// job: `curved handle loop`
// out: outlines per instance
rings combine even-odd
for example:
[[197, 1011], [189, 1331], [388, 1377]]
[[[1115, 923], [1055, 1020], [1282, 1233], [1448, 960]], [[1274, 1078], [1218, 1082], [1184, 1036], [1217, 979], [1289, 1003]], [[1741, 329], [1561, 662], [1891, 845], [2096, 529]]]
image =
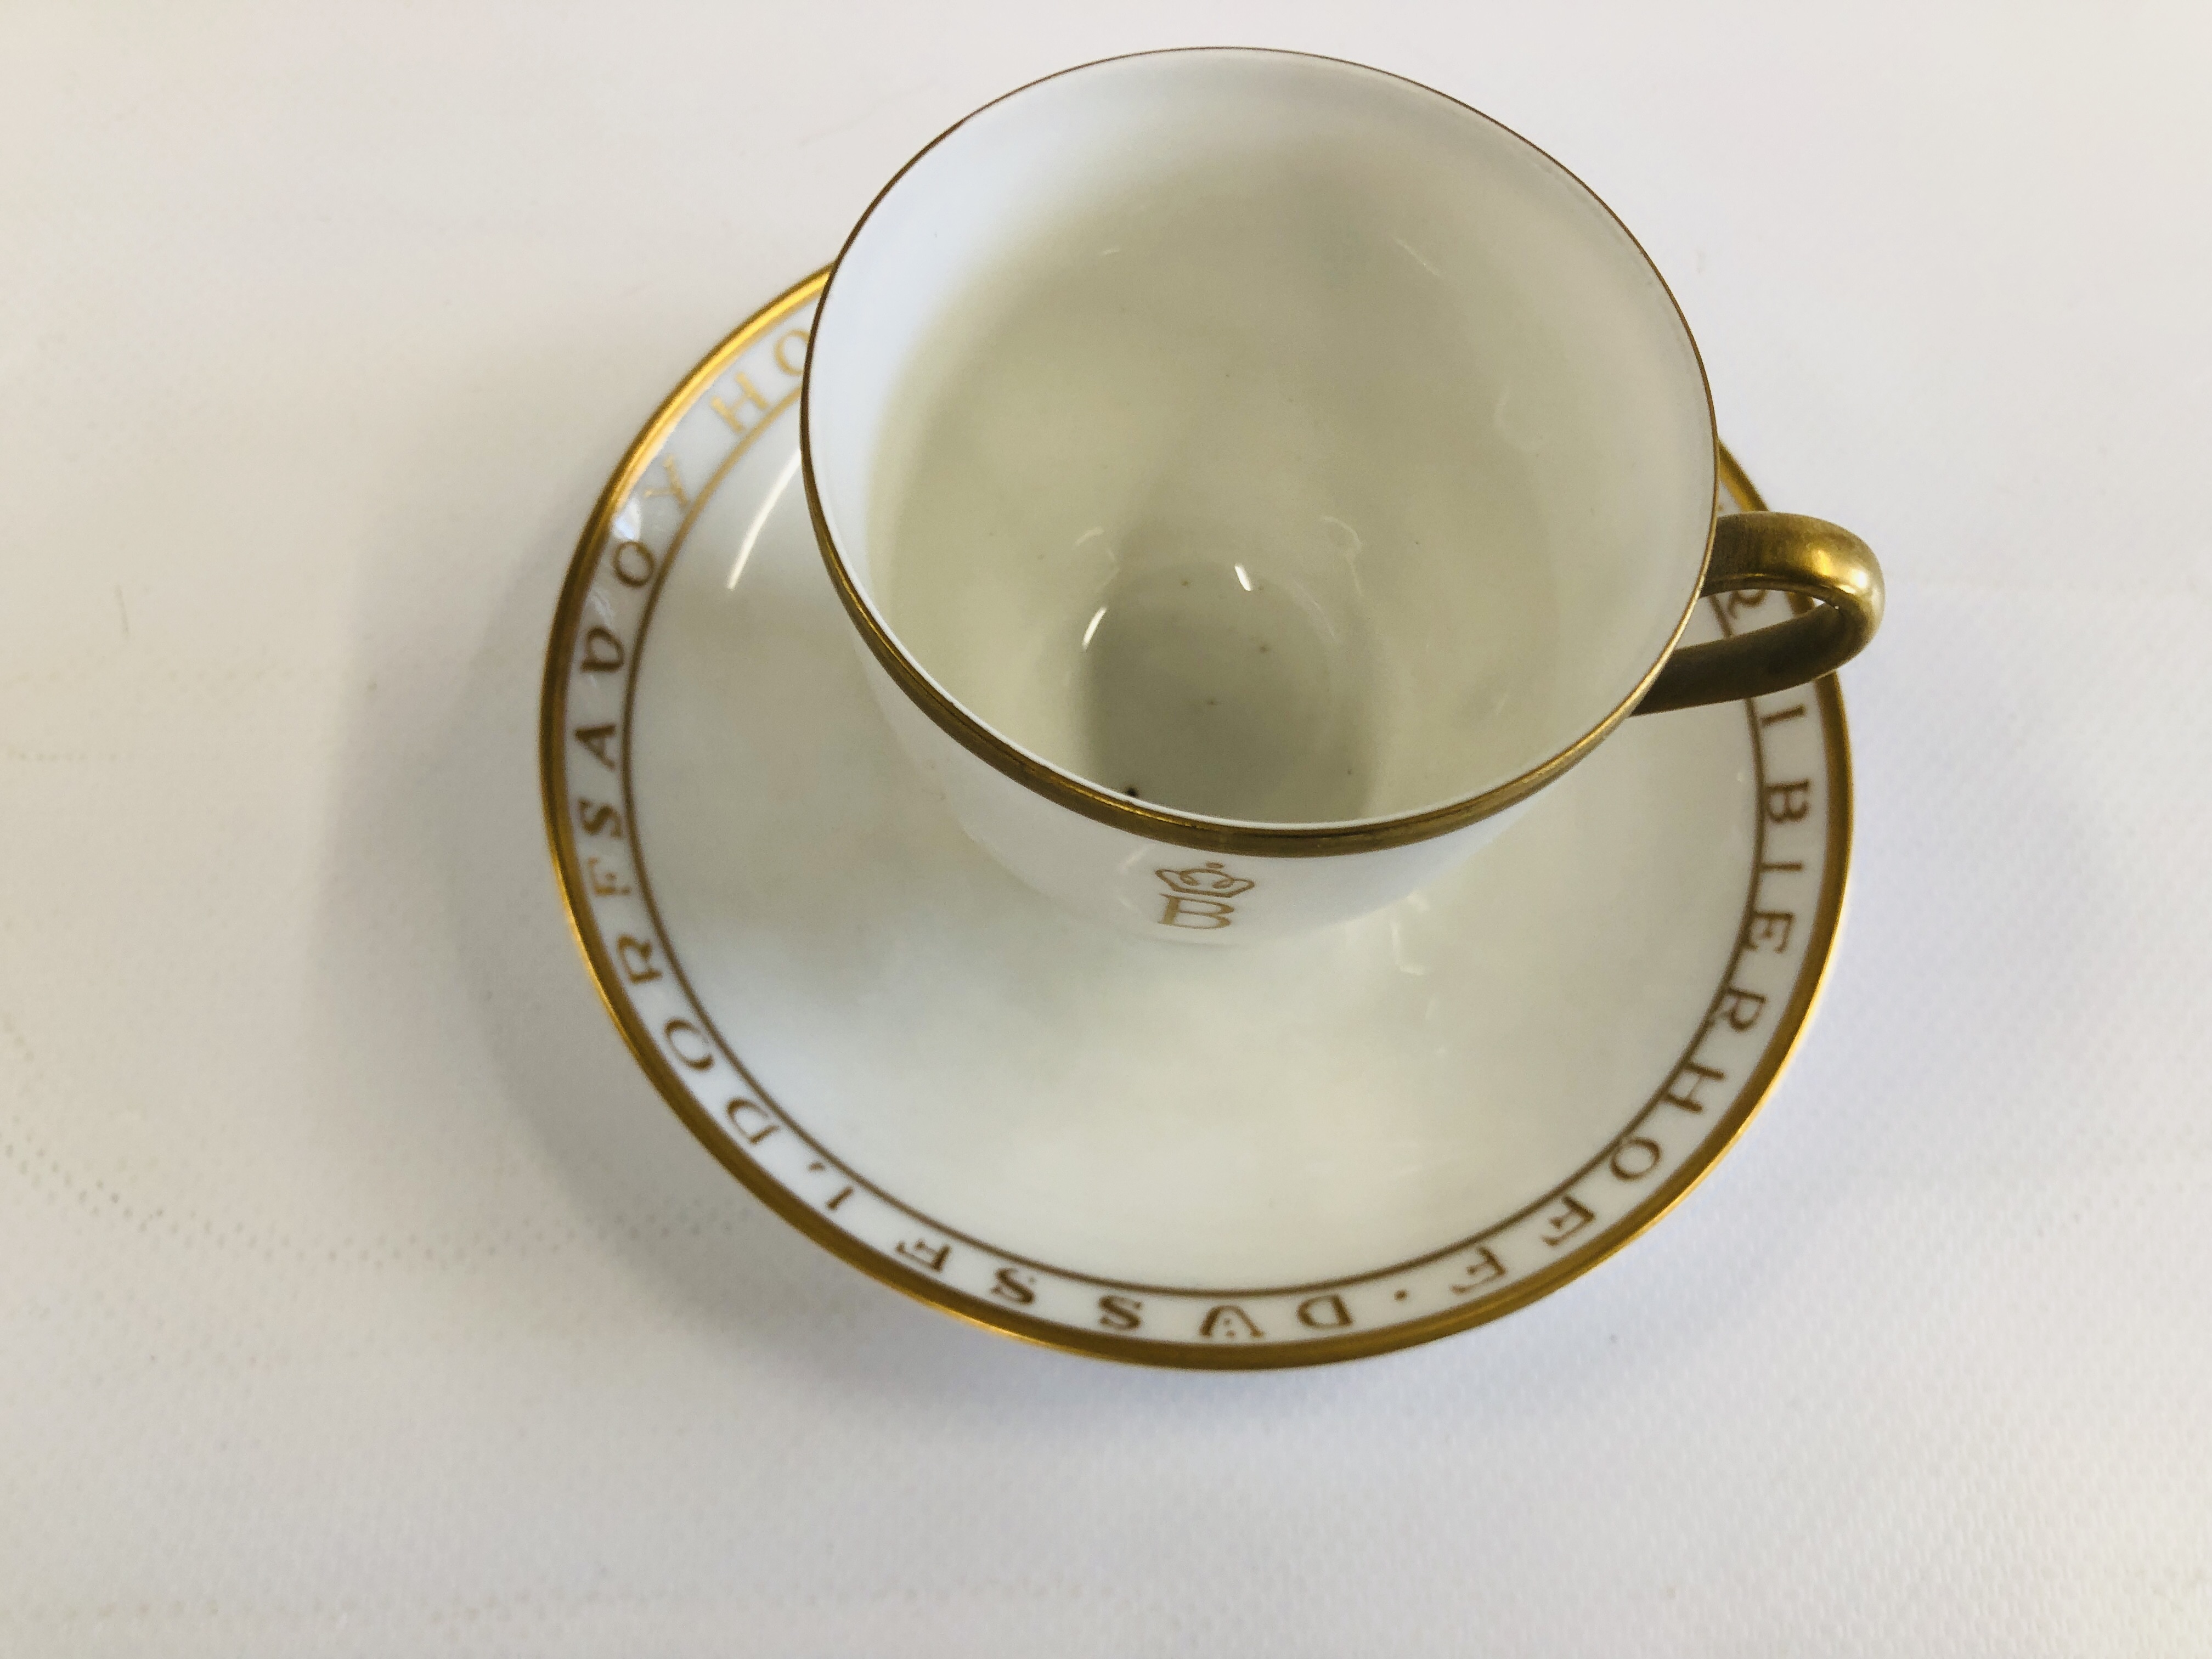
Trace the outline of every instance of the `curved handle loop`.
[[1820, 519], [1772, 512], [1748, 512], [1719, 517], [1701, 597], [1737, 591], [1779, 591], [1814, 603], [1786, 620], [1720, 641], [1677, 648], [1634, 712], [1640, 714], [1750, 698], [1794, 687], [1832, 672], [1863, 648], [1878, 629], [1884, 606], [1884, 584], [1879, 563], [1868, 544], [1849, 532]]

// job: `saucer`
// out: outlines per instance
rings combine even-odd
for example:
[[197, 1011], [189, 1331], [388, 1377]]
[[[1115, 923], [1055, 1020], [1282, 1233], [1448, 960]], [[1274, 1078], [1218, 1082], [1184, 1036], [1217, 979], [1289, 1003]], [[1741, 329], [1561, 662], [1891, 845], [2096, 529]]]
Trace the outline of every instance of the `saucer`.
[[[1851, 797], [1844, 714], [1835, 681], [1741, 703], [1632, 720], [1468, 866], [1381, 914], [1286, 943], [1197, 952], [1108, 933], [1054, 908], [976, 849], [892, 744], [812, 538], [798, 472], [798, 396], [819, 274], [755, 315], [684, 380], [645, 428], [600, 498], [572, 563], [553, 628], [541, 709], [541, 768], [553, 855], [574, 928], [605, 1005], [660, 1095], [738, 1179], [812, 1239], [896, 1288], [992, 1329], [1097, 1356], [1174, 1366], [1257, 1368], [1331, 1361], [1396, 1349], [1476, 1325], [1547, 1294], [1616, 1251], [1684, 1195], [1743, 1130], [1803, 1032], [1834, 944], [1847, 870]], [[1699, 607], [1693, 641], [1779, 615], [1780, 597], [1743, 594]], [[1724, 454], [1735, 506], [1759, 503]]]

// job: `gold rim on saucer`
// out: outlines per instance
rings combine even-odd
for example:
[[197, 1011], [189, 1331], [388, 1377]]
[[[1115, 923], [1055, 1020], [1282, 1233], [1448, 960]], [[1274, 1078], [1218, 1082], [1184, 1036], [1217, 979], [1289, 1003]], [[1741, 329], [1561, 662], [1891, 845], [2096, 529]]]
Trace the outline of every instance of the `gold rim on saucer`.
[[[1681, 1200], [1730, 1146], [1771, 1091], [1805, 1030], [1826, 975], [1844, 905], [1851, 829], [1850, 767], [1842, 698], [1833, 677], [1745, 709], [1753, 766], [1752, 870], [1735, 945], [1704, 1018], [1675, 1063], [1595, 1156], [1528, 1206], [1439, 1250], [1346, 1279], [1283, 1285], [1206, 1288], [1132, 1284], [1033, 1261], [939, 1224], [847, 1168], [745, 1069], [691, 990], [684, 962], [655, 908], [629, 790], [630, 725], [637, 667], [662, 586], [698, 515], [757, 436], [789, 416], [799, 396], [807, 309], [827, 280], [817, 272], [769, 304], [710, 353], [651, 416], [599, 496], [572, 559], [551, 627], [539, 714], [541, 781], [550, 848], [571, 928], [608, 1013], [665, 1101], [718, 1160], [783, 1218], [870, 1276], [955, 1316], [1003, 1334], [1095, 1357], [1189, 1369], [1259, 1369], [1339, 1361], [1403, 1348], [1481, 1324], [1544, 1296], [1618, 1251]], [[1747, 957], [1783, 971], [1784, 947], [1796, 962], [1747, 1020], [1747, 992], [1731, 988]], [[1046, 1280], [1079, 1287], [1093, 1317], [1080, 1324], [1035, 1313]], [[1759, 494], [1724, 447], [1717, 452], [1720, 480], [1739, 508], [1760, 510]], [[1769, 742], [1793, 743], [1807, 781], [1768, 775]], [[1811, 903], [1763, 900], [1766, 882], [1809, 880]], [[1763, 595], [1712, 601], [1722, 630]], [[1385, 1318], [1391, 1299], [1431, 1310]], [[1725, 1071], [1708, 1039], [1736, 1044]], [[1621, 1196], [1609, 1210], [1595, 1198], [1598, 1182]]]

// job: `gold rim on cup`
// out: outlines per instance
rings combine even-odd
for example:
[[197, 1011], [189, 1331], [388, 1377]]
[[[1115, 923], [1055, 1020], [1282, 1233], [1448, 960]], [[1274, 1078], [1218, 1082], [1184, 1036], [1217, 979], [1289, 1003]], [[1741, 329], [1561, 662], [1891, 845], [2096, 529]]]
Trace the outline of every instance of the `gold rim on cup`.
[[[1663, 647], [1627, 696], [1571, 744], [1516, 777], [1468, 798], [1385, 818], [1314, 823], [1260, 823], [1216, 819], [1130, 799], [1054, 765], [1013, 744], [952, 698], [901, 647], [860, 589], [828, 524], [812, 464], [811, 373], [801, 387], [799, 450], [805, 492], [815, 537], [842, 604], [878, 662], [903, 694], [949, 737], [1001, 774], [1083, 817], [1161, 843], [1211, 852], [1275, 858], [1324, 856], [1400, 847], [1444, 835], [1494, 815], [1544, 788], [1590, 754], [1630, 715], [1734, 700], [1807, 683], [1833, 672], [1869, 641], [1881, 616], [1881, 569], [1863, 542], [1839, 526], [1798, 515], [1770, 514], [1766, 533], [1723, 532], [1717, 495], [1696, 576]], [[1673, 307], [1695, 361], [1713, 451], [1721, 452], [1708, 375], [1679, 300], [1634, 234], [1579, 176], [1512, 129], [1455, 98], [1402, 76], [1323, 55], [1253, 48], [1185, 47], [1094, 60], [1031, 81], [970, 112], [915, 154], [873, 197], [828, 269], [808, 351], [809, 368], [840, 268], [882, 202], [921, 161], [978, 116], [1043, 84], [1112, 62], [1227, 50], [1310, 59], [1382, 76], [1449, 103], [1523, 144], [1582, 189], [1629, 240]], [[1679, 642], [1698, 602], [1719, 592], [1779, 590], [1819, 606], [1753, 634], [1680, 650]], [[1717, 557], [1717, 538], [1730, 535]]]

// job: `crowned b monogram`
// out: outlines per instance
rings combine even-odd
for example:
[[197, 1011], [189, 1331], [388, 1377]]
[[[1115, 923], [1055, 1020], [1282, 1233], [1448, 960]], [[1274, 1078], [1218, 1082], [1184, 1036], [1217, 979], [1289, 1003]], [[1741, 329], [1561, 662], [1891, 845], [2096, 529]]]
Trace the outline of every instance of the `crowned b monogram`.
[[1227, 872], [1220, 862], [1210, 861], [1203, 866], [1179, 870], [1160, 869], [1155, 872], [1166, 887], [1161, 925], [1189, 928], [1214, 929], [1230, 927], [1236, 907], [1226, 902], [1254, 888], [1255, 882]]

